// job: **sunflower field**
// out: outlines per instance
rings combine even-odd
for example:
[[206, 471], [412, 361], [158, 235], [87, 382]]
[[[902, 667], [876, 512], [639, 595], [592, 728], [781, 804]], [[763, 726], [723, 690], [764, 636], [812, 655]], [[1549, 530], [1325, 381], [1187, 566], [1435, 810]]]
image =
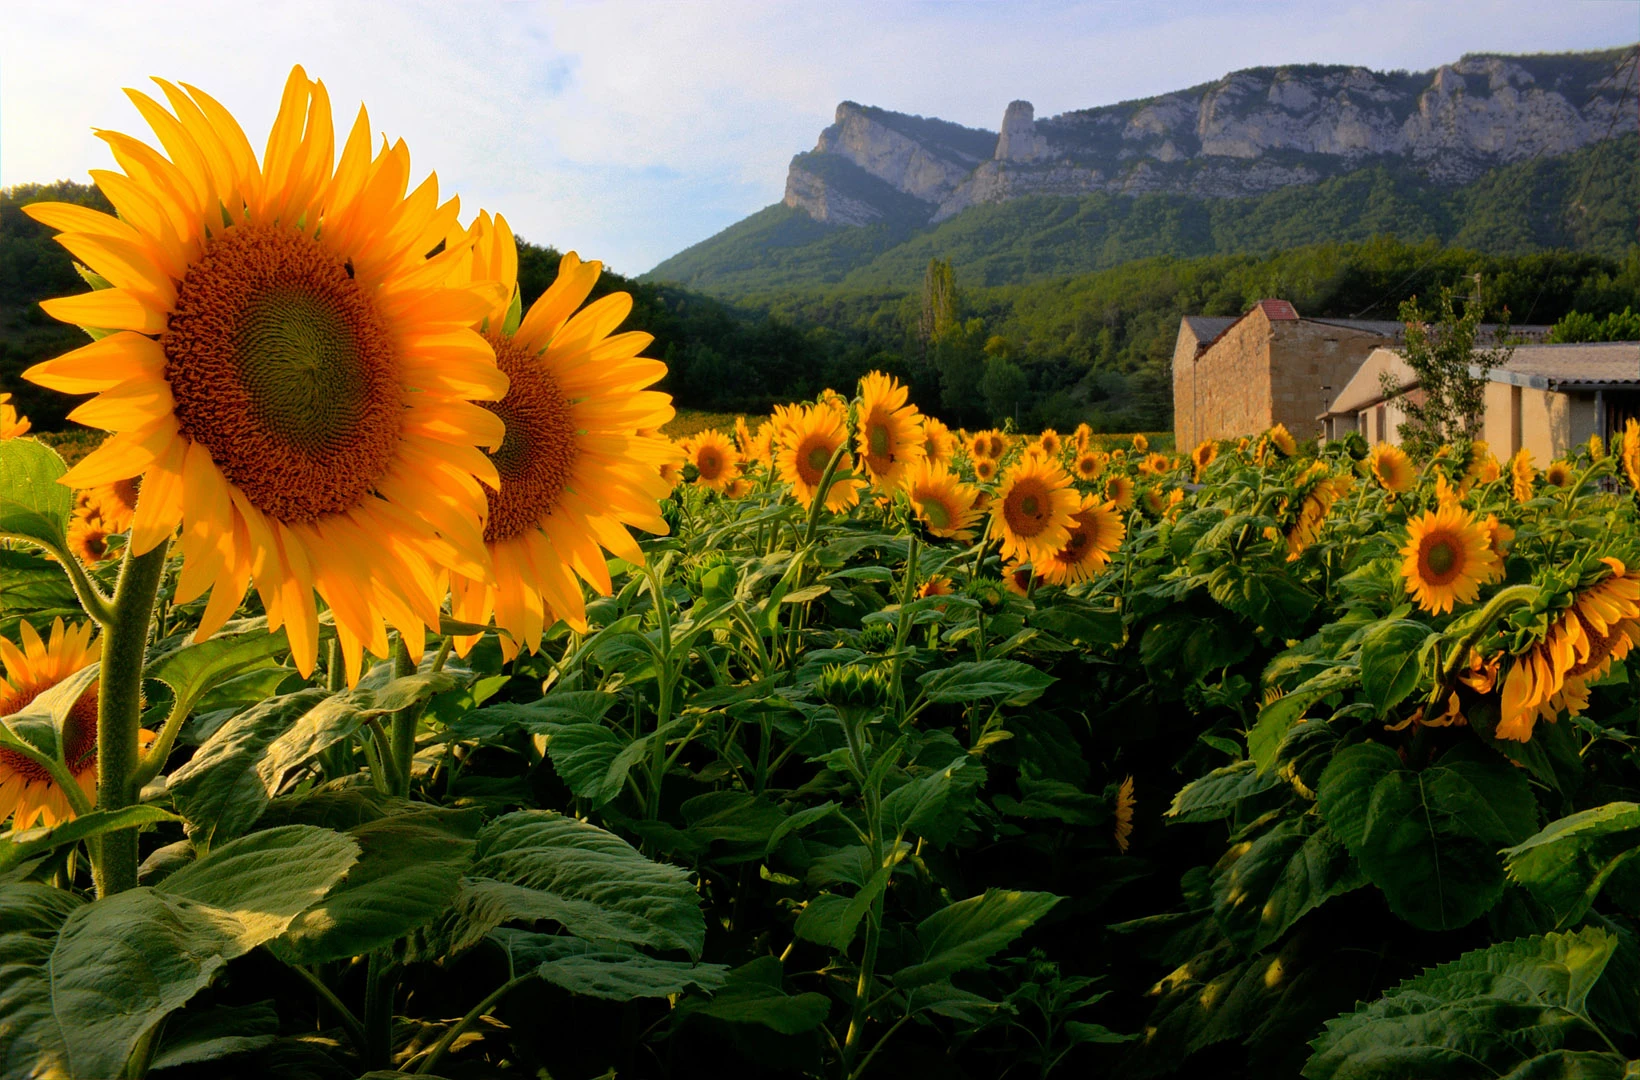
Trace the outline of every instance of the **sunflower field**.
[[1640, 424], [1540, 464], [1468, 441], [1421, 460], [1352, 438], [1313, 448], [1278, 429], [1180, 454], [1077, 432], [950, 431], [886, 375], [676, 441], [658, 433], [675, 413], [621, 293], [586, 303], [602, 267], [567, 254], [554, 285], [525, 311], [507, 221], [485, 210], [468, 219], [360, 114], [339, 147], [325, 87], [296, 68], [260, 156], [224, 105], [190, 85], [130, 94], [160, 146], [102, 130], [119, 169], [93, 174], [118, 216], [53, 203], [27, 206], [81, 263], [88, 290], [45, 305], [90, 341], [26, 377], [85, 400], [72, 418], [107, 435], [70, 466], [0, 397], [0, 1076], [25, 1077], [959, 1077], [1611, 1078], [1640, 1072], [1640, 683], [1629, 676], [1640, 631]]

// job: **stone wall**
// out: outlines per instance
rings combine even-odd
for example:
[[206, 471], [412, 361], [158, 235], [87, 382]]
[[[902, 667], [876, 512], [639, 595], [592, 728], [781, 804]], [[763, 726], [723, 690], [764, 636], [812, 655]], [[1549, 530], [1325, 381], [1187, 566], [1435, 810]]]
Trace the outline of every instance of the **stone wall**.
[[1203, 344], [1187, 322], [1182, 318], [1172, 362], [1172, 372], [1176, 446], [1182, 450], [1194, 447], [1200, 440], [1194, 421], [1193, 383], [1197, 353]]
[[1182, 451], [1192, 448], [1203, 439], [1230, 439], [1264, 430], [1270, 426], [1271, 405], [1270, 354], [1271, 322], [1257, 306], [1227, 330], [1200, 356], [1184, 362], [1189, 368], [1180, 379], [1180, 354], [1175, 354], [1175, 421], [1177, 446]]
[[1249, 434], [1282, 422], [1298, 440], [1320, 435], [1319, 414], [1323, 413], [1373, 349], [1385, 343], [1383, 336], [1302, 319], [1270, 323], [1270, 412], [1252, 427], [1232, 434]]

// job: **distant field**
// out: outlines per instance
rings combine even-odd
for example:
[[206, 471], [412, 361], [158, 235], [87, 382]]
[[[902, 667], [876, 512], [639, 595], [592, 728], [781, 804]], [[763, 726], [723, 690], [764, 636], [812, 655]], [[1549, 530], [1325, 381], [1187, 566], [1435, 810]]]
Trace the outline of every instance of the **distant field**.
[[[708, 429], [732, 432], [737, 414], [679, 409], [673, 421], [662, 428], [661, 432], [677, 440]], [[1133, 433], [1102, 433], [1094, 435], [1094, 445], [1107, 450], [1119, 447], [1131, 447]], [[1175, 453], [1174, 433], [1168, 432], [1144, 432], [1150, 450], [1163, 453]], [[748, 424], [755, 430], [765, 417], [761, 415], [747, 415]]]

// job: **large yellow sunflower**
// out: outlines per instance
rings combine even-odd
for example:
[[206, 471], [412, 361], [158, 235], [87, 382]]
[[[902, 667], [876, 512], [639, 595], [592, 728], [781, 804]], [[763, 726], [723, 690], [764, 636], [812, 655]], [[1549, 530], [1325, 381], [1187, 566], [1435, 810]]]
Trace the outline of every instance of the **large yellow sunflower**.
[[1035, 443], [1040, 448], [1043, 455], [1051, 459], [1059, 457], [1063, 449], [1063, 442], [1056, 430], [1050, 428], [1042, 430]]
[[1065, 546], [1080, 499], [1068, 475], [1058, 463], [1027, 455], [1016, 464], [1004, 478], [992, 507], [992, 535], [1002, 537], [1002, 557], [1033, 561], [1046, 558]]
[[1394, 493], [1403, 493], [1412, 489], [1416, 481], [1416, 474], [1409, 457], [1399, 447], [1386, 443], [1379, 443], [1372, 450], [1369, 459], [1369, 464], [1374, 477], [1385, 490]]
[[1532, 497], [1534, 481], [1537, 475], [1534, 467], [1530, 450], [1523, 446], [1510, 461], [1510, 469], [1513, 498], [1519, 502], [1525, 502]]
[[964, 483], [943, 465], [925, 459], [908, 475], [907, 492], [917, 515], [931, 534], [940, 537], [967, 540], [973, 536], [973, 525], [981, 513], [975, 506], [976, 489]]
[[899, 488], [910, 471], [925, 455], [921, 418], [915, 407], [907, 404], [908, 389], [890, 376], [873, 371], [861, 379], [858, 418], [857, 448], [869, 479], [880, 492], [891, 492]]
[[1107, 479], [1102, 491], [1104, 499], [1120, 510], [1125, 511], [1131, 509], [1134, 504], [1135, 493], [1133, 479], [1124, 475], [1112, 475]]
[[1063, 547], [1040, 563], [1041, 578], [1051, 584], [1068, 585], [1092, 578], [1103, 570], [1125, 537], [1126, 527], [1119, 511], [1111, 504], [1101, 499], [1083, 497], [1079, 508], [1073, 515], [1068, 539]]
[[1006, 454], [1009, 444], [1008, 436], [995, 428], [975, 434], [969, 442], [969, 454], [976, 459], [987, 459], [998, 462]]
[[164, 544], [181, 524], [183, 565], [176, 598], [183, 603], [211, 590], [197, 636], [212, 634], [236, 609], [249, 579], [261, 595], [271, 629], [286, 627], [296, 667], [305, 675], [314, 668], [319, 635], [315, 591], [333, 612], [351, 678], [357, 678], [361, 648], [386, 653], [385, 615], [416, 654], [440, 604], [439, 567], [484, 573], [482, 482], [500, 482], [480, 448], [502, 443], [501, 419], [472, 402], [498, 400], [508, 387], [488, 343], [469, 327], [494, 303], [490, 283], [446, 284], [449, 271], [469, 254], [458, 245], [428, 259], [456, 221], [457, 201], [440, 202], [434, 176], [407, 194], [410, 156], [402, 141], [373, 153], [370, 124], [362, 107], [337, 160], [328, 93], [298, 67], [291, 73], [261, 162], [229, 111], [201, 90], [157, 81], [173, 112], [135, 90], [129, 94], [157, 135], [165, 154], [123, 134], [101, 130], [123, 172], [92, 171], [118, 217], [70, 204], [33, 203], [24, 212], [61, 232], [57, 240], [113, 287], [41, 304], [62, 321], [108, 332], [100, 340], [24, 373], [40, 385], [68, 393], [98, 393], [70, 417], [115, 433], [63, 477], [69, 486], [90, 487], [143, 477], [129, 545], [138, 556]]
[[1620, 559], [1602, 559], [1612, 574], [1578, 593], [1569, 607], [1550, 628], [1544, 640], [1514, 658], [1503, 684], [1497, 737], [1521, 741], [1529, 740], [1536, 719], [1555, 721], [1562, 710], [1578, 715], [1588, 703], [1587, 684], [1604, 675], [1614, 661], [1621, 661], [1640, 640], [1640, 576], [1630, 575]]
[[[587, 629], [582, 581], [604, 596], [612, 589], [604, 550], [637, 565], [644, 558], [628, 527], [663, 535], [668, 529], [657, 504], [672, 489], [661, 468], [677, 461], [677, 450], [657, 430], [675, 416], [669, 395], [645, 389], [665, 375], [665, 364], [639, 355], [653, 339], [644, 332], [613, 333], [632, 309], [628, 293], [612, 293], [581, 307], [602, 273], [600, 262], [582, 262], [573, 251], [562, 257], [556, 279], [508, 333], [507, 325], [517, 274], [516, 242], [503, 217], [480, 213], [471, 228], [453, 239], [453, 247], [469, 246], [471, 254], [458, 275], [503, 283], [494, 305], [476, 320], [509, 384], [505, 396], [486, 407], [505, 427], [505, 439], [489, 456], [500, 482], [484, 486], [484, 572], [451, 576], [451, 602], [454, 618], [481, 625], [491, 621], [507, 632], [500, 645], [509, 658], [521, 647], [534, 651], [544, 630], [560, 618], [579, 633]], [[466, 636], [455, 644], [463, 653], [478, 639]]]
[[[92, 638], [93, 627], [89, 622], [68, 628], [60, 617], [54, 621], [48, 640], [43, 640], [29, 622], [18, 623], [22, 649], [0, 637], [0, 657], [6, 669], [6, 680], [0, 683], [0, 716], [15, 715], [41, 694], [100, 658], [101, 640]], [[37, 820], [48, 827], [74, 816], [72, 804], [44, 767], [15, 751], [0, 748], [0, 822], [11, 817], [14, 830], [27, 829]], [[70, 708], [61, 733], [62, 759], [89, 801], [95, 801], [97, 772], [96, 758], [98, 691], [95, 681]], [[150, 741], [153, 733], [142, 731], [140, 741]]]
[[696, 484], [721, 492], [725, 491], [740, 475], [740, 466], [734, 445], [722, 433], [712, 429], [707, 429], [684, 441], [683, 448], [688, 463], [694, 465], [697, 471]]
[[[791, 486], [793, 494], [802, 506], [809, 507], [813, 502], [827, 466], [837, 449], [847, 444], [847, 430], [842, 416], [829, 405], [819, 404], [788, 415], [785, 425], [780, 432], [775, 461], [779, 477]], [[852, 457], [845, 451], [826, 497], [826, 508], [838, 513], [857, 504], [863, 482], [851, 476]]]
[[1074, 471], [1078, 479], [1085, 481], [1092, 481], [1096, 479], [1103, 473], [1108, 460], [1107, 456], [1098, 450], [1082, 450], [1077, 453], [1074, 460]]
[[931, 462], [947, 466], [956, 452], [956, 440], [949, 428], [939, 418], [924, 415], [923, 420], [924, 452], [927, 459]]
[[1471, 513], [1455, 503], [1441, 506], [1408, 521], [1408, 542], [1400, 551], [1405, 557], [1401, 570], [1408, 591], [1423, 610], [1438, 614], [1451, 611], [1455, 604], [1468, 604], [1474, 601], [1481, 585], [1495, 576], [1499, 560], [1491, 546], [1492, 534], [1484, 522], [1477, 522]]

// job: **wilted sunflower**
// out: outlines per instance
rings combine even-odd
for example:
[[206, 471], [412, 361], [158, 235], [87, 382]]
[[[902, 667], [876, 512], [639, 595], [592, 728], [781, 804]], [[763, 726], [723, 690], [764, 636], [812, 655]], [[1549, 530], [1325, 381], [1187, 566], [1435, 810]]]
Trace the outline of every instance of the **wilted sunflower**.
[[931, 462], [942, 465], [948, 465], [955, 453], [956, 441], [950, 429], [938, 418], [924, 415], [923, 420], [924, 452], [927, 459]]
[[1548, 485], [1556, 487], [1565, 487], [1570, 485], [1574, 478], [1573, 468], [1569, 462], [1562, 460], [1557, 460], [1548, 465], [1543, 472], [1543, 478]]
[[[544, 630], [560, 618], [580, 633], [587, 629], [582, 581], [604, 596], [612, 590], [604, 549], [629, 563], [642, 564], [643, 556], [628, 527], [662, 535], [669, 531], [657, 504], [674, 486], [660, 471], [678, 460], [678, 451], [658, 430], [675, 416], [669, 395], [645, 389], [666, 374], [663, 363], [638, 355], [654, 339], [644, 332], [613, 333], [632, 308], [629, 294], [611, 293], [581, 308], [602, 272], [600, 262], [582, 262], [573, 251], [562, 256], [555, 281], [508, 330], [517, 274], [516, 244], [504, 218], [481, 213], [464, 236], [472, 252], [463, 272], [475, 280], [499, 281], [503, 287], [494, 306], [477, 320], [509, 383], [505, 397], [484, 407], [505, 424], [505, 440], [488, 456], [499, 476], [499, 486], [485, 484], [485, 574], [451, 576], [452, 615], [459, 620], [482, 625], [491, 621], [507, 632], [500, 641], [504, 656], [536, 648]], [[466, 636], [455, 643], [463, 654], [478, 639]]]
[[[821, 404], [805, 408], [791, 417], [781, 432], [775, 459], [779, 477], [791, 486], [793, 494], [805, 509], [812, 504], [828, 464], [838, 448], [847, 445], [847, 433], [843, 417], [829, 406]], [[826, 499], [826, 508], [836, 513], [858, 504], [862, 482], [850, 476], [853, 461], [845, 449]]]
[[984, 482], [989, 482], [997, 475], [999, 467], [997, 461], [991, 458], [975, 458], [973, 462], [973, 468], [977, 480]]
[[1563, 709], [1576, 716], [1588, 704], [1587, 684], [1606, 674], [1613, 662], [1623, 660], [1640, 639], [1640, 577], [1629, 574], [1620, 559], [1602, 559], [1612, 574], [1580, 591], [1541, 642], [1514, 658], [1503, 683], [1497, 737], [1527, 742], [1537, 719], [1554, 721]]
[[889, 375], [873, 371], [862, 378], [858, 419], [857, 449], [869, 478], [879, 491], [890, 492], [900, 487], [911, 468], [925, 456], [920, 415], [914, 406], [907, 404], [908, 389]]
[[1403, 493], [1411, 490], [1416, 482], [1416, 472], [1407, 454], [1398, 447], [1388, 443], [1378, 443], [1372, 450], [1369, 457], [1369, 464], [1374, 477], [1382, 488], [1392, 493]]
[[908, 495], [918, 517], [931, 534], [939, 537], [967, 540], [973, 537], [973, 526], [980, 515], [974, 504], [977, 491], [941, 465], [926, 460], [919, 463], [909, 475], [907, 483]]
[[1126, 529], [1120, 512], [1108, 502], [1091, 497], [1083, 497], [1080, 507], [1072, 516], [1073, 521], [1065, 546], [1042, 561], [1040, 572], [1043, 579], [1052, 584], [1067, 586], [1094, 577], [1105, 568], [1125, 537]]
[[1474, 601], [1481, 585], [1496, 575], [1498, 558], [1491, 549], [1491, 532], [1483, 522], [1476, 522], [1470, 512], [1455, 504], [1448, 504], [1408, 521], [1408, 542], [1400, 551], [1405, 557], [1401, 570], [1408, 591], [1423, 610], [1438, 614], [1451, 611], [1455, 604], [1468, 604]]
[[86, 565], [95, 565], [109, 556], [108, 538], [115, 531], [108, 527], [97, 508], [91, 507], [77, 510], [71, 516], [67, 533], [68, 549]]
[[1115, 822], [1114, 838], [1120, 852], [1124, 853], [1128, 850], [1133, 829], [1133, 820], [1136, 803], [1134, 795], [1135, 784], [1133, 776], [1128, 776], [1121, 782], [1117, 794], [1114, 815]]
[[1103, 489], [1103, 498], [1119, 510], [1124, 511], [1131, 509], [1134, 502], [1134, 485], [1132, 479], [1126, 476], [1114, 475], [1107, 479]]
[[1523, 446], [1511, 459], [1510, 466], [1513, 498], [1518, 502], [1524, 502], [1532, 498], [1532, 486], [1536, 476], [1536, 471], [1533, 465], [1531, 451]]
[[[0, 637], [0, 657], [6, 669], [6, 680], [0, 684], [0, 716], [12, 716], [27, 707], [35, 698], [100, 658], [101, 640], [92, 638], [93, 627], [89, 622], [67, 628], [61, 618], [55, 619], [48, 640], [43, 641], [32, 625], [25, 621], [18, 623], [22, 649]], [[41, 765], [14, 751], [0, 747], [0, 822], [11, 817], [14, 830], [28, 829], [36, 820], [49, 827], [75, 816], [70, 800]], [[69, 709], [60, 735], [64, 763], [88, 799], [95, 802], [97, 771], [96, 760], [98, 685], [94, 681]], [[152, 732], [141, 731], [139, 742], [151, 741]]]
[[693, 465], [697, 471], [696, 484], [721, 492], [726, 490], [740, 474], [740, 466], [734, 446], [727, 436], [713, 429], [707, 429], [684, 441], [682, 447], [686, 456], [686, 463]]
[[1192, 461], [1194, 469], [1194, 480], [1199, 482], [1205, 469], [1216, 459], [1218, 452], [1218, 445], [1213, 439], [1204, 439], [1192, 452]]
[[1065, 546], [1074, 513], [1081, 503], [1078, 494], [1071, 486], [1070, 477], [1058, 463], [1028, 456], [1019, 461], [1004, 478], [992, 507], [992, 535], [1002, 537], [1002, 557], [1029, 560], [1046, 557]]
[[1088, 450], [1083, 450], [1076, 455], [1073, 467], [1077, 478], [1086, 481], [1093, 481], [1101, 475], [1106, 467], [1107, 457], [1098, 451]]
[[150, 552], [183, 526], [178, 603], [212, 592], [195, 636], [208, 636], [236, 610], [249, 579], [260, 593], [270, 629], [286, 627], [296, 668], [305, 676], [315, 667], [318, 638], [317, 592], [329, 605], [354, 678], [361, 646], [386, 652], [385, 615], [418, 655], [427, 625], [439, 619], [439, 567], [484, 573], [482, 482], [500, 483], [480, 448], [500, 446], [504, 424], [473, 401], [496, 401], [508, 388], [489, 345], [470, 327], [495, 301], [492, 283], [446, 284], [448, 273], [469, 254], [458, 245], [427, 259], [456, 221], [457, 202], [440, 203], [432, 176], [407, 197], [409, 153], [402, 141], [373, 153], [370, 123], [362, 108], [337, 161], [326, 88], [293, 69], [260, 164], [236, 120], [209, 94], [156, 79], [175, 115], [139, 91], [128, 92], [171, 158], [124, 134], [99, 130], [124, 172], [92, 171], [119, 216], [61, 203], [34, 203], [23, 212], [60, 232], [59, 242], [113, 287], [41, 303], [55, 319], [108, 332], [98, 341], [25, 372], [32, 381], [65, 393], [99, 395], [70, 414], [74, 420], [115, 433], [62, 478], [71, 487], [90, 487], [141, 476], [143, 485], [129, 543], [134, 555]]
[[1058, 433], [1052, 428], [1042, 430], [1035, 443], [1047, 458], [1057, 458], [1063, 450], [1063, 443]]
[[12, 395], [8, 393], [0, 393], [0, 441], [19, 437], [28, 433], [32, 429], [31, 421], [25, 416], [20, 416], [15, 406], [10, 403]]

